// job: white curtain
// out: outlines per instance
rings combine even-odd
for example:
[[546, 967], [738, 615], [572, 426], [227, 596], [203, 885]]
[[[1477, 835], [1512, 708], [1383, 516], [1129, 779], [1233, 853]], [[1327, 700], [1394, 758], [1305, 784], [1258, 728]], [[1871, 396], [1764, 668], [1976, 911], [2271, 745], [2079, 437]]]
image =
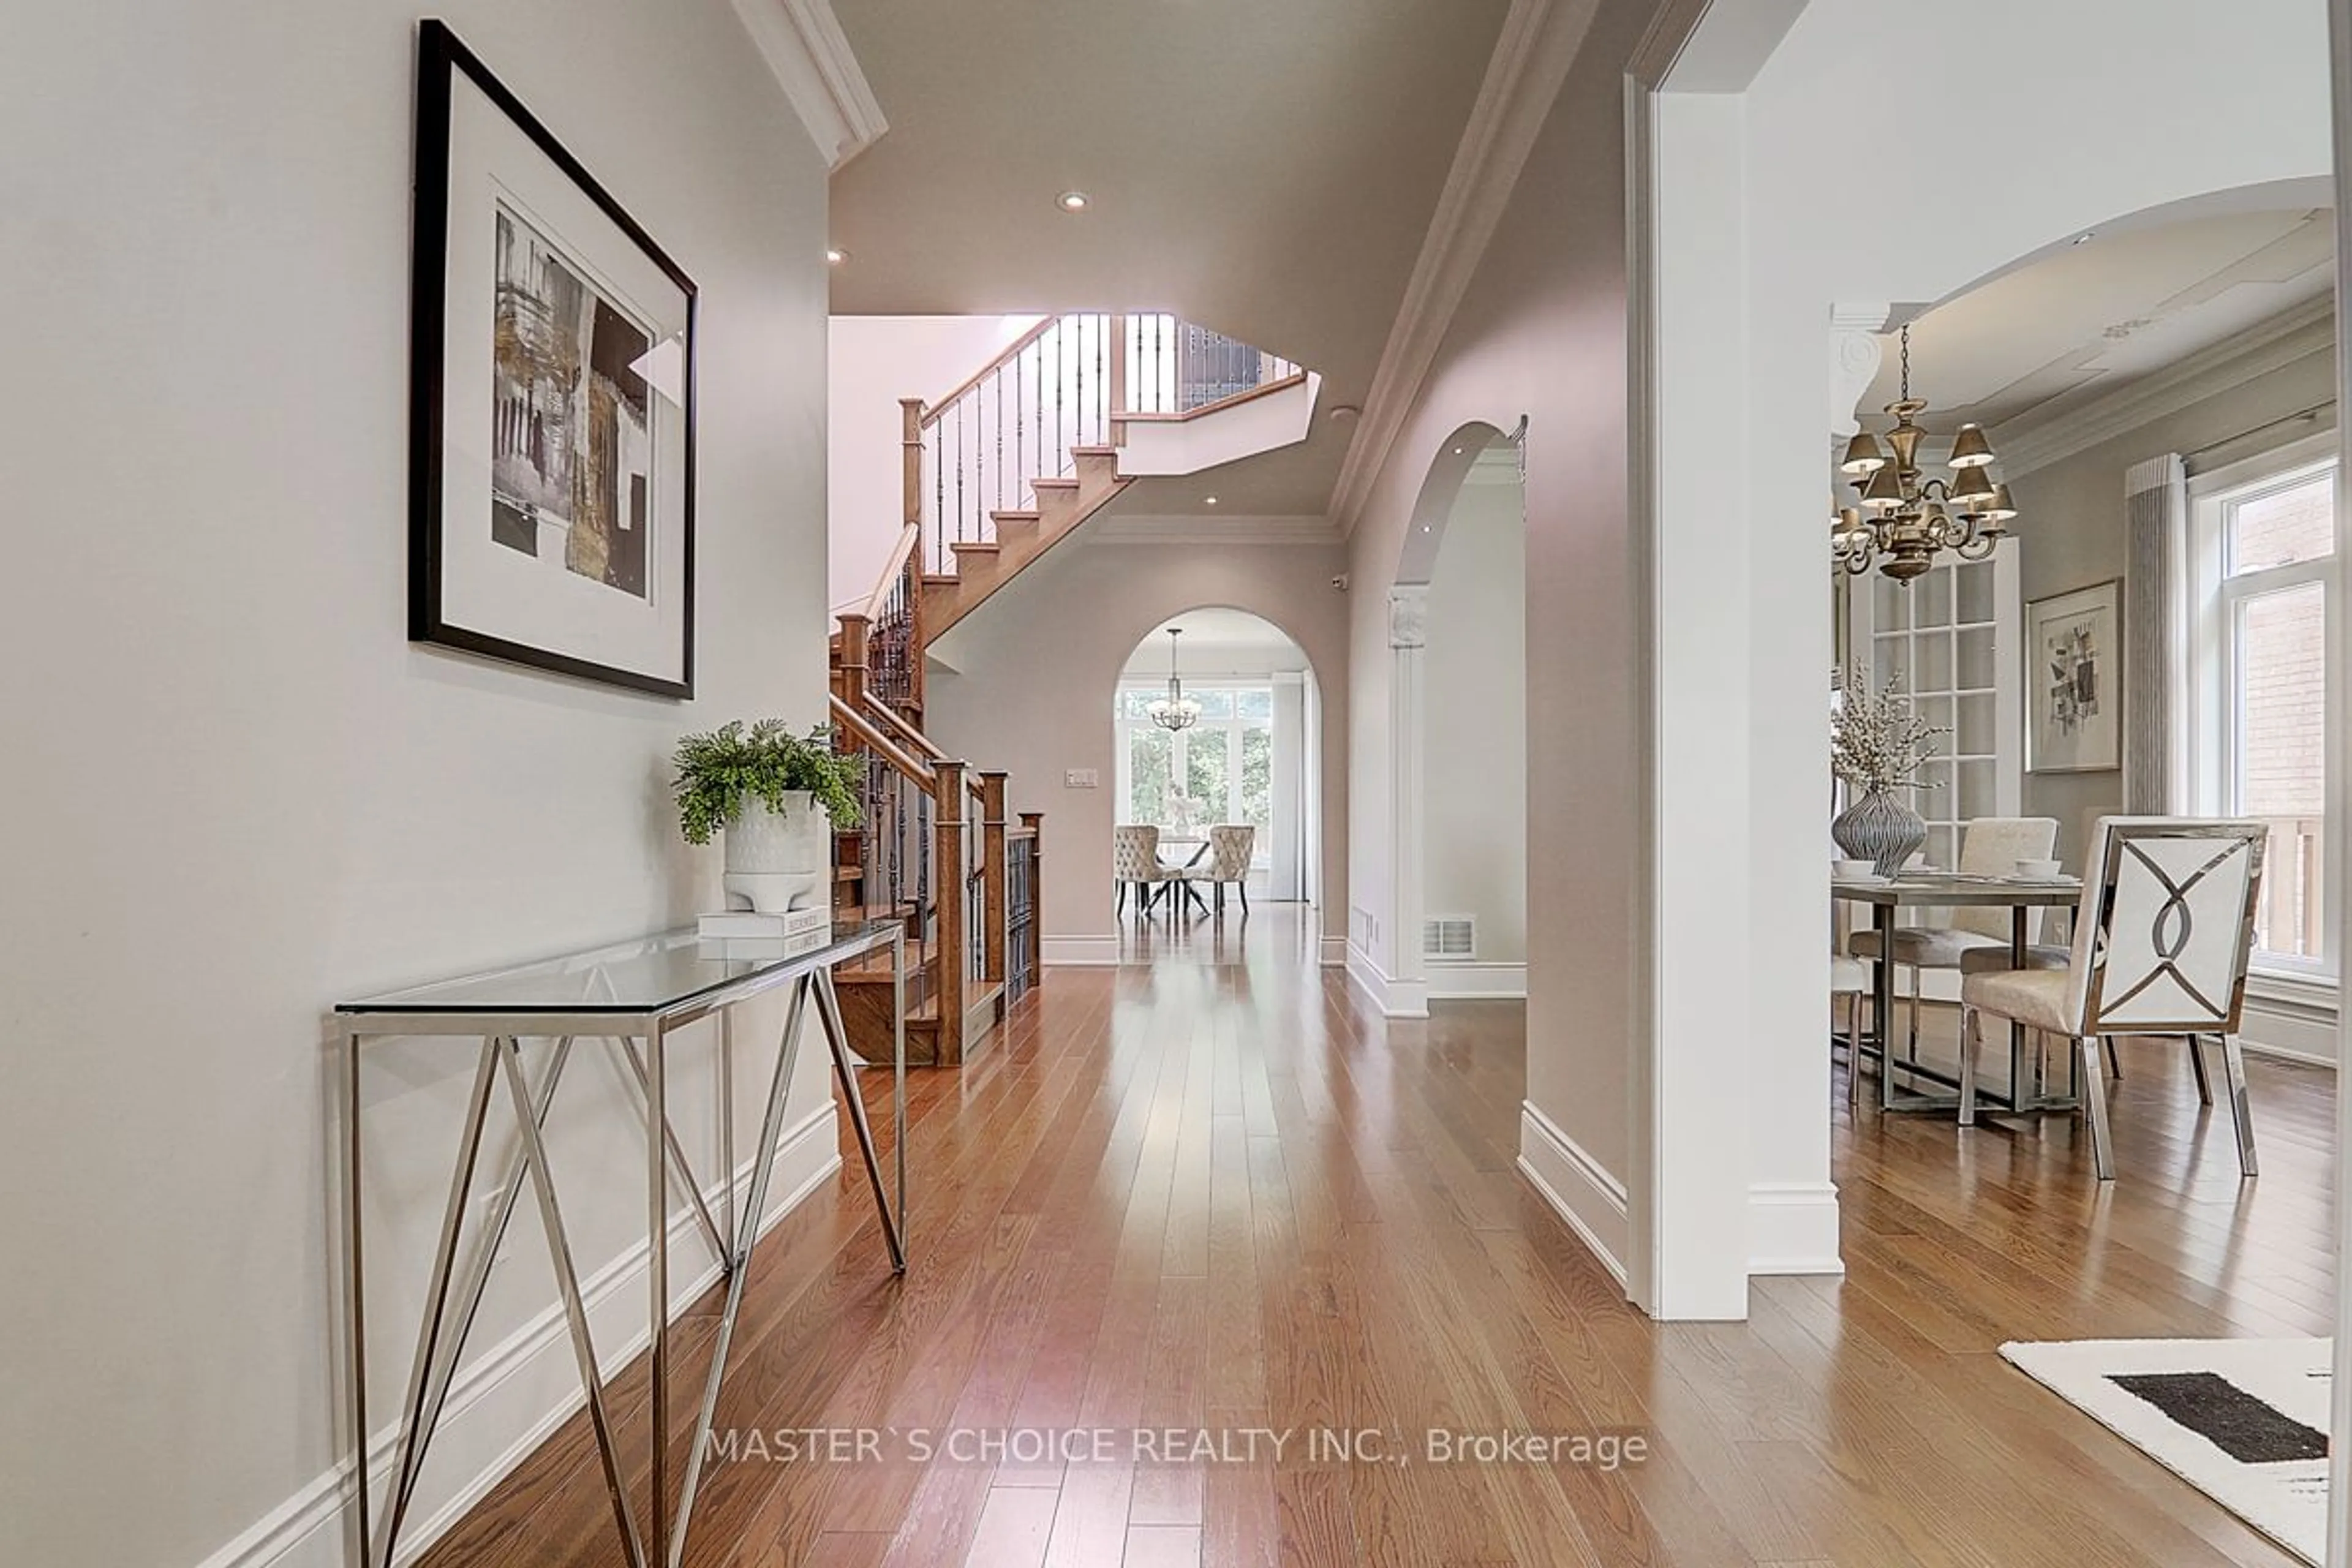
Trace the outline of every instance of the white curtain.
[[2187, 488], [2184, 459], [2178, 454], [2166, 454], [2134, 465], [2126, 471], [2126, 524], [2124, 595], [2124, 688], [2127, 696], [2122, 807], [2128, 814], [2168, 815], [2185, 808], [2173, 727], [2181, 692], [2176, 690], [2176, 669], [2181, 664], [2176, 585], [2180, 582], [2187, 530]]

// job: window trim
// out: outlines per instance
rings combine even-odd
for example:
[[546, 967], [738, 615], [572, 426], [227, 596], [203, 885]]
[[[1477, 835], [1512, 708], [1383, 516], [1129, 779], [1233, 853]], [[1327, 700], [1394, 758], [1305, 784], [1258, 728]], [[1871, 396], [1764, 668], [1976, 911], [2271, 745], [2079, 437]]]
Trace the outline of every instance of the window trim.
[[[1262, 729], [1268, 733], [1269, 757], [1275, 739], [1274, 696], [1278, 678], [1186, 678], [1187, 692], [1238, 692], [1263, 690], [1269, 694], [1268, 716], [1263, 720], [1240, 717], [1237, 703], [1234, 718], [1220, 720], [1202, 718], [1184, 732], [1171, 732], [1171, 741], [1181, 744], [1185, 736], [1202, 729], [1217, 729], [1229, 734], [1226, 768], [1228, 813], [1240, 809], [1244, 763], [1240, 733], [1248, 729]], [[1150, 719], [1129, 716], [1126, 700], [1129, 692], [1164, 693], [1164, 683], [1145, 679], [1121, 679], [1115, 689], [1112, 718], [1117, 737], [1114, 811], [1119, 821], [1134, 821], [1132, 732], [1155, 728]], [[1270, 870], [1273, 805], [1270, 800], [1268, 830], [1259, 834], [1253, 847], [1251, 869], [1258, 874]], [[1197, 826], [1205, 833], [1206, 823]]]
[[[2230, 518], [2236, 508], [2329, 474], [2336, 475], [2336, 506], [2344, 505], [2336, 433], [2332, 428], [2189, 478], [2188, 526], [2174, 608], [2175, 625], [2185, 632], [2183, 654], [2177, 661], [2176, 750], [2191, 814], [2226, 816], [2236, 813], [2239, 715], [2236, 701], [2237, 626], [2245, 604], [2263, 595], [2317, 582], [2325, 594], [2324, 656], [2327, 682], [2323, 753], [2329, 762], [2323, 796], [2324, 844], [2343, 829], [2346, 781], [2336, 763], [2344, 719], [2342, 661], [2344, 612], [2340, 553], [2230, 575], [2227, 557]], [[2323, 923], [2318, 957], [2310, 959], [2257, 951], [2250, 973], [2254, 978], [2335, 989], [2339, 979], [2336, 966], [2344, 902], [2337, 855], [2328, 849], [2321, 858]]]

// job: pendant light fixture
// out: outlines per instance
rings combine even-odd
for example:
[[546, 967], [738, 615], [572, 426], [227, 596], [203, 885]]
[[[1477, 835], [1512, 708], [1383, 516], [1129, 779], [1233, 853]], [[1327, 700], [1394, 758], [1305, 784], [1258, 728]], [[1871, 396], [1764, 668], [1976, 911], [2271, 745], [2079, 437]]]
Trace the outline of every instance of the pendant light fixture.
[[1184, 694], [1177, 667], [1177, 640], [1182, 628], [1171, 626], [1171, 670], [1166, 696], [1150, 703], [1147, 710], [1153, 723], [1171, 731], [1181, 731], [1192, 726], [1202, 713], [1202, 704]]
[[1945, 466], [1953, 470], [1950, 479], [1925, 475], [1917, 453], [1928, 432], [1915, 420], [1928, 405], [1910, 394], [1910, 328], [1906, 323], [1901, 333], [1901, 397], [1885, 409], [1895, 420], [1884, 449], [1868, 429], [1858, 432], [1849, 442], [1840, 467], [1859, 493], [1860, 505], [1834, 510], [1831, 518], [1832, 559], [1842, 570], [1859, 576], [1875, 565], [1884, 575], [1906, 584], [1930, 569], [1948, 550], [1964, 561], [1980, 561], [1991, 556], [2017, 514], [2007, 486], [1991, 476], [1995, 455], [1980, 426], [1971, 423], [1959, 426]]

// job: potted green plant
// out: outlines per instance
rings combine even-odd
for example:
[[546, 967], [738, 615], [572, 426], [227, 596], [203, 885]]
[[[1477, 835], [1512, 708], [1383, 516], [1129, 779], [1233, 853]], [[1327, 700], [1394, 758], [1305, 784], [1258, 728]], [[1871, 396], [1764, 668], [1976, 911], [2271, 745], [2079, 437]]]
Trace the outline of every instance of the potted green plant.
[[682, 836], [691, 844], [707, 845], [715, 833], [725, 833], [725, 887], [730, 905], [776, 914], [819, 900], [832, 859], [824, 817], [838, 827], [856, 826], [861, 815], [856, 788], [864, 771], [856, 759], [835, 753], [825, 725], [796, 736], [781, 719], [730, 721], [712, 731], [684, 736], [676, 750], [674, 789]]

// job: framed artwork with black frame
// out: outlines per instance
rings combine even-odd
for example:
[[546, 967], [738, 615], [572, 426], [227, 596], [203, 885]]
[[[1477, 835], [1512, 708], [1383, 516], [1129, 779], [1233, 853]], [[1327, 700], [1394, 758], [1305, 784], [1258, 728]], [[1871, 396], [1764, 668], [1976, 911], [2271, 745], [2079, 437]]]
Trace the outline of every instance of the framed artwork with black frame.
[[680, 699], [693, 695], [695, 284], [442, 22], [425, 20], [420, 29], [412, 334], [410, 637], [573, 677]]
[[2121, 579], [2112, 580], [2029, 602], [2025, 611], [2026, 771], [2032, 774], [2112, 771], [2121, 768], [2124, 711]]

